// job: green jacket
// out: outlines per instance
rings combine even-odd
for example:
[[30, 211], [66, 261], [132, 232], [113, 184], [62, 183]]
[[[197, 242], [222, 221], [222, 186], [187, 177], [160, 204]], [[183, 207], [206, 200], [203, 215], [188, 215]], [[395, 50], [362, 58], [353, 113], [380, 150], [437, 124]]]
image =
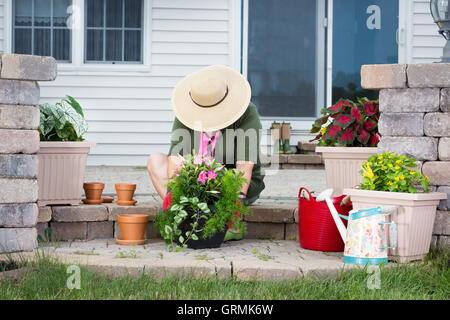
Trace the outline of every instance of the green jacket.
[[[236, 161], [250, 161], [255, 164], [252, 172], [252, 176], [247, 194], [247, 199], [251, 199], [259, 195], [265, 187], [264, 180], [264, 175], [260, 160], [260, 129], [262, 128], [256, 106], [251, 102], [246, 111], [236, 122], [221, 130], [221, 134], [216, 143], [214, 158], [216, 162], [224, 164], [228, 168], [235, 168]], [[191, 129], [187, 127], [176, 118], [173, 124], [171, 142], [169, 151], [169, 155], [175, 156], [178, 154], [183, 155], [186, 153], [190, 154], [194, 150], [198, 151], [200, 138], [200, 132]]]

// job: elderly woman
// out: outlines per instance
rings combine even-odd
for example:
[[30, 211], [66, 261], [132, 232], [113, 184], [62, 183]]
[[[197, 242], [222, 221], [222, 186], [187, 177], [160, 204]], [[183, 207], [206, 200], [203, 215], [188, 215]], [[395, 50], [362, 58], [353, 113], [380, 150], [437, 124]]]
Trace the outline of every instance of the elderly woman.
[[[197, 154], [207, 157], [212, 157], [218, 162], [223, 164], [228, 168], [235, 168], [242, 171], [247, 181], [241, 191], [242, 201], [248, 205], [257, 200], [265, 186], [260, 159], [260, 135], [261, 125], [256, 107], [250, 102], [251, 92], [249, 83], [241, 74], [226, 66], [216, 65], [207, 67], [187, 76], [178, 83], [173, 92], [172, 99], [172, 107], [176, 117], [173, 123], [171, 145], [168, 154], [156, 153], [151, 155], [148, 160], [148, 169], [153, 185], [163, 200], [170, 196], [166, 184], [180, 167], [182, 163], [178, 155], [191, 154], [193, 150]], [[242, 239], [244, 230], [235, 230], [230, 226], [224, 241]]]

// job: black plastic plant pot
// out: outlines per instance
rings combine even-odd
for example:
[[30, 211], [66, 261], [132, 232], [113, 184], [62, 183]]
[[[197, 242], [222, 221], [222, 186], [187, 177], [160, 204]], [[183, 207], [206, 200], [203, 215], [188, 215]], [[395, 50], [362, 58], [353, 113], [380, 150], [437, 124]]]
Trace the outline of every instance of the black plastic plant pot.
[[[196, 249], [219, 248], [223, 242], [226, 234], [226, 229], [222, 232], [218, 232], [209, 238], [203, 239], [203, 232], [193, 232], [198, 238], [198, 240], [189, 239], [186, 243], [189, 249]], [[192, 220], [185, 219], [179, 226], [179, 228], [182, 232], [183, 237], [186, 232], [192, 230], [191, 224]], [[204, 219], [200, 219], [197, 229], [202, 229], [204, 225], [205, 221]], [[177, 238], [176, 243], [181, 246]]]

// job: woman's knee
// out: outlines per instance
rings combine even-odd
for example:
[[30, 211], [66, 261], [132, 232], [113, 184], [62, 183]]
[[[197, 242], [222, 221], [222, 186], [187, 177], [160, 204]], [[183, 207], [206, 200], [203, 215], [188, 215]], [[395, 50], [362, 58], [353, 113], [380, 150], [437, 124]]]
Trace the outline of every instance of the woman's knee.
[[154, 172], [156, 170], [161, 169], [161, 167], [167, 166], [168, 158], [169, 157], [165, 154], [161, 153], [154, 153], [150, 155], [147, 161], [147, 167], [150, 172]]

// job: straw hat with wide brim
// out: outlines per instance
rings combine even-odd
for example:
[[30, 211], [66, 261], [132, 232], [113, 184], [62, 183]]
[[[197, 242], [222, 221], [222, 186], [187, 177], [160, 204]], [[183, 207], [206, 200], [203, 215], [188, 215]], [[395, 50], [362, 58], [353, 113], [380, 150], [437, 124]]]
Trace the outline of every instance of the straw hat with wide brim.
[[179, 82], [173, 91], [172, 98], [172, 107], [177, 118], [186, 126], [194, 130], [206, 132], [220, 130], [227, 127], [239, 119], [245, 112], [250, 102], [251, 96], [251, 89], [249, 83], [242, 75], [231, 68], [220, 65], [211, 65], [187, 76]]

